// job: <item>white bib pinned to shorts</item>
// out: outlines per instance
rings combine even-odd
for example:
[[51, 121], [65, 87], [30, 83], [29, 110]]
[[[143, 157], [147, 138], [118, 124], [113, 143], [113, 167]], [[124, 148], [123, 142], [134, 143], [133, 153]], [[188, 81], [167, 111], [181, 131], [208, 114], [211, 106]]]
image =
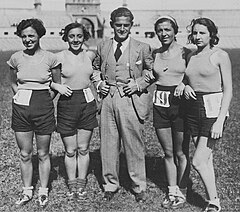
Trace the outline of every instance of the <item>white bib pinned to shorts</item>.
[[170, 91], [163, 91], [155, 90], [153, 93], [153, 104], [157, 106], [164, 107], [170, 107], [169, 99]]
[[32, 94], [32, 90], [18, 90], [16, 94], [13, 97], [14, 102], [15, 104], [29, 106], [30, 101]]

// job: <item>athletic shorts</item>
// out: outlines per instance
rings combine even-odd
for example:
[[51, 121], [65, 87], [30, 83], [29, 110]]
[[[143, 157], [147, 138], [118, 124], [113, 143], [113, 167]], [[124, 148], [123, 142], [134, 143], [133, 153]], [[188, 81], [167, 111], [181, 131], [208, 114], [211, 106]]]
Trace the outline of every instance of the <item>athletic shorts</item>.
[[58, 132], [63, 136], [71, 136], [76, 134], [78, 129], [92, 130], [99, 125], [96, 116], [97, 110], [96, 101], [94, 100], [90, 102], [87, 103], [84, 95], [83, 90], [74, 90], [71, 96], [67, 97], [63, 95], [61, 95], [58, 101], [57, 108], [57, 132]]
[[34, 131], [36, 134], [41, 135], [47, 135], [52, 133], [55, 129], [55, 125], [54, 106], [53, 102], [50, 96], [50, 94], [48, 90], [32, 90], [32, 92], [29, 103], [29, 106], [16, 104], [17, 103], [12, 102], [12, 126], [11, 124], [12, 129], [16, 132], [23, 132]]
[[[214, 93], [196, 92], [195, 91], [197, 100], [189, 99], [191, 100], [186, 100], [186, 125], [189, 132], [192, 137], [200, 136], [207, 137], [208, 139], [208, 147], [213, 148], [215, 145], [216, 141], [220, 140], [218, 139], [211, 139], [211, 128], [214, 123], [217, 119], [217, 117], [211, 118], [207, 118], [206, 115], [206, 110], [204, 104], [203, 96], [207, 94], [212, 94]], [[225, 127], [226, 122], [225, 120], [224, 127]]]
[[153, 95], [153, 125], [156, 129], [167, 128], [171, 128], [179, 132], [183, 132], [184, 128], [183, 117], [184, 119], [183, 102], [179, 97], [174, 97], [174, 91], [176, 87], [177, 86], [163, 86], [157, 85], [157, 88], [154, 93], [155, 97]]

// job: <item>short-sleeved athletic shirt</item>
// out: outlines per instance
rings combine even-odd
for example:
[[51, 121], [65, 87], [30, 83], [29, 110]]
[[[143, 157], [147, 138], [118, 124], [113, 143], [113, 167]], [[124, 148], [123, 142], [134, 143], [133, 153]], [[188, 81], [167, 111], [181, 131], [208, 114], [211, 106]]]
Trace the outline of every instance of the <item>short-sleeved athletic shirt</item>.
[[32, 56], [24, 53], [23, 51], [19, 51], [13, 54], [9, 60], [7, 62], [9, 66], [17, 71], [17, 81], [18, 89], [40, 90], [45, 89], [49, 89], [49, 85], [52, 78], [51, 69], [57, 66], [60, 63], [58, 63], [56, 55], [48, 51], [40, 49], [40, 50], [33, 55]]
[[76, 90], [83, 89], [88, 87], [90, 82], [90, 75], [93, 73], [92, 62], [87, 53], [85, 49], [77, 55], [74, 55], [71, 51], [67, 50], [64, 50], [56, 54], [59, 62], [62, 64], [62, 84], [65, 84], [69, 86], [72, 90]]

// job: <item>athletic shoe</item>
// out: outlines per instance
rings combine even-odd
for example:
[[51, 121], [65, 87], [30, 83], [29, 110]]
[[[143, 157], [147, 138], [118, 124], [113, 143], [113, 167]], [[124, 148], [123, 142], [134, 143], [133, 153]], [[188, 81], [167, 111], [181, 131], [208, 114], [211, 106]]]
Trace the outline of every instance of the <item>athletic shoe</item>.
[[208, 204], [208, 205], [204, 211], [205, 212], [220, 212], [221, 211], [221, 207], [213, 204]]
[[139, 192], [141, 193], [137, 193], [133, 194], [135, 195], [135, 200], [140, 203], [142, 203], [146, 201], [147, 197], [146, 198], [146, 193], [143, 191]]
[[186, 201], [186, 199], [182, 197], [176, 196], [175, 195], [175, 199], [173, 203], [172, 204], [171, 208], [175, 209], [183, 207]]
[[48, 200], [48, 196], [43, 194], [44, 195], [39, 195], [38, 199], [39, 205], [41, 208], [45, 208], [47, 206]]
[[22, 206], [28, 203], [28, 202], [33, 198], [25, 194], [21, 194], [18, 200], [15, 202], [16, 206]]
[[109, 191], [105, 191], [103, 199], [105, 200], [103, 201], [111, 201], [114, 196], [115, 192]]
[[77, 192], [77, 197], [81, 199], [84, 199], [87, 193], [85, 189], [86, 188], [79, 188]]
[[47, 206], [48, 200], [48, 188], [40, 187], [39, 186], [38, 197], [38, 201], [39, 205], [41, 208], [45, 208]]
[[[178, 186], [176, 189], [176, 192], [174, 196], [175, 196], [175, 199], [172, 205], [172, 208], [175, 209], [183, 207], [186, 201], [186, 195], [187, 189], [182, 189], [180, 190]], [[184, 195], [183, 193], [184, 191]]]
[[16, 206], [22, 206], [26, 204], [31, 200], [33, 195], [33, 191], [31, 190], [33, 190], [33, 186], [29, 186], [31, 187], [23, 187], [23, 191], [18, 200], [15, 202]]
[[175, 200], [175, 196], [171, 195], [167, 195], [162, 203], [162, 207], [168, 209], [168, 208], [172, 207], [173, 204]]

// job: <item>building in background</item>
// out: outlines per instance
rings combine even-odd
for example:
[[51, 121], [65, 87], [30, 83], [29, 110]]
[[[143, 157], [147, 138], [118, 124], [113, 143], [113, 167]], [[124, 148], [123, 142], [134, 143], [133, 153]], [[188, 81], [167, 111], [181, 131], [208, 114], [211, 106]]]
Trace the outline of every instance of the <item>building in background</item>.
[[[0, 8], [0, 51], [11, 50], [15, 50], [23, 48], [20, 39], [18, 39], [14, 33], [16, 30], [16, 26], [20, 20], [33, 17], [39, 18], [43, 21], [47, 31], [46, 35], [42, 38], [42, 44], [43, 48], [51, 50], [60, 50], [67, 47], [67, 44], [62, 41], [59, 33], [66, 24], [77, 21], [85, 25], [94, 39], [90, 39], [86, 44], [87, 44], [86, 48], [90, 48], [95, 49], [98, 42], [103, 38], [113, 36], [113, 30], [110, 26], [110, 15], [111, 11], [106, 10], [102, 11], [100, 9], [101, 0], [65, 0], [65, 11], [54, 11], [54, 7], [51, 12], [42, 10], [42, 0], [32, 0], [32, 8]], [[177, 36], [178, 42], [183, 45], [187, 45], [187, 26], [193, 18], [202, 17], [206, 17], [210, 18], [215, 22], [219, 29], [220, 41], [219, 46], [225, 48], [240, 48], [240, 27], [239, 23], [240, 17], [240, 9], [230, 10], [162, 10], [157, 8], [154, 10], [132, 10], [134, 17], [134, 24], [131, 31], [131, 36], [139, 40], [149, 43], [154, 48], [159, 47], [160, 43], [155, 35], [153, 25], [160, 15], [171, 15], [177, 20], [179, 27], [179, 32]], [[127, 6], [126, 0], [123, 0], [123, 6]]]
[[[148, 43], [154, 48], [159, 47], [160, 43], [155, 35], [154, 28], [154, 24], [159, 17], [163, 15], [170, 15], [176, 19], [179, 26], [179, 33], [177, 34], [177, 38], [178, 42], [185, 46], [187, 45], [187, 37], [188, 33], [186, 28], [190, 23], [192, 19], [202, 17], [206, 17], [212, 19], [218, 27], [219, 34], [220, 38], [219, 45], [224, 48], [240, 48], [240, 26], [239, 22], [240, 18], [240, 9], [230, 10], [168, 10], [159, 10], [132, 10], [134, 17], [134, 22], [133, 26], [131, 30], [131, 35], [137, 39]], [[113, 30], [110, 26], [110, 12], [106, 11], [102, 14], [106, 21], [104, 31], [104, 35], [110, 38], [113, 34]]]
[[65, 7], [67, 15], [68, 14], [76, 21], [80, 23], [83, 23], [89, 31], [92, 37], [95, 38], [102, 38], [103, 36], [103, 27], [104, 21], [102, 17], [100, 15], [100, 0], [66, 0]]
[[92, 38], [102, 38], [103, 34], [104, 24], [104, 20], [100, 14], [100, 0], [65, 0], [65, 11], [46, 11], [42, 10], [42, 0], [33, 0], [33, 8], [22, 8], [18, 9], [14, 8], [0, 8], [0, 50], [15, 50], [23, 48], [20, 39], [17, 38], [15, 34], [17, 24], [23, 19], [32, 18], [37, 18], [42, 20], [47, 31], [45, 35], [42, 40], [42, 44], [43, 48], [48, 49], [57, 50], [67, 48], [67, 44], [62, 41], [60, 33], [62, 28], [66, 25], [72, 22], [77, 22], [82, 23], [88, 28]]

